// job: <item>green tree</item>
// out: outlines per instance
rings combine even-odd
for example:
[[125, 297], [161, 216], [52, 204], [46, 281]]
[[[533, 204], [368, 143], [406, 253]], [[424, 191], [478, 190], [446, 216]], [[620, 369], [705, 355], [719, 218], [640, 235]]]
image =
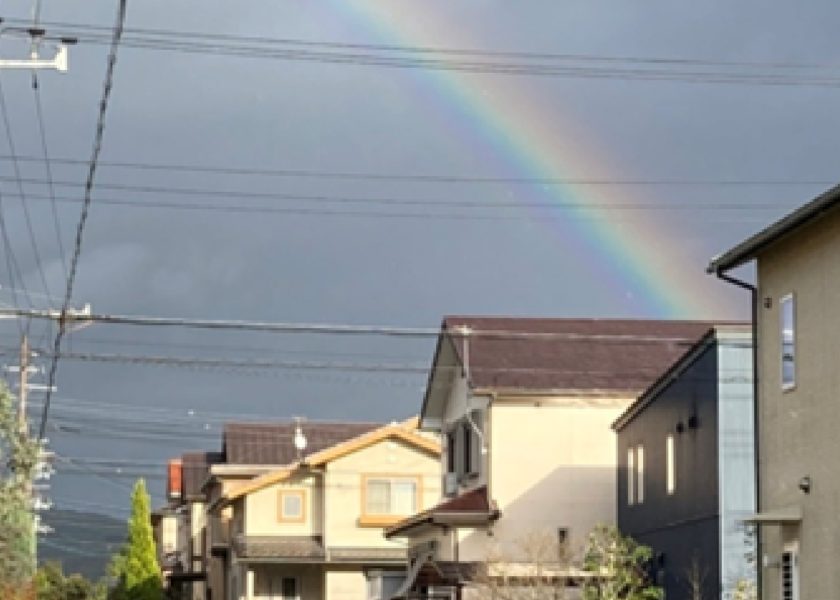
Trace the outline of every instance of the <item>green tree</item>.
[[139, 479], [135, 484], [131, 499], [132, 509], [128, 524], [128, 538], [124, 546], [113, 559], [109, 570], [116, 583], [111, 593], [112, 600], [161, 600], [163, 596], [161, 574], [157, 558], [150, 518], [150, 498], [143, 479]]
[[57, 562], [48, 562], [39, 568], [35, 576], [35, 588], [37, 592], [37, 600], [104, 600], [105, 594], [105, 586], [101, 583], [94, 583], [79, 574], [65, 576], [61, 564]]
[[40, 454], [40, 444], [30, 439], [27, 431], [21, 430], [15, 412], [13, 399], [4, 384], [0, 381], [0, 587], [21, 589], [30, 582], [35, 570], [34, 549], [34, 526], [31, 495], [32, 477]]
[[598, 525], [589, 536], [583, 562], [584, 569], [594, 575], [583, 584], [583, 600], [661, 600], [664, 596], [663, 590], [651, 583], [648, 568], [652, 555], [650, 548], [639, 544], [631, 538], [622, 536], [616, 528], [611, 526]]

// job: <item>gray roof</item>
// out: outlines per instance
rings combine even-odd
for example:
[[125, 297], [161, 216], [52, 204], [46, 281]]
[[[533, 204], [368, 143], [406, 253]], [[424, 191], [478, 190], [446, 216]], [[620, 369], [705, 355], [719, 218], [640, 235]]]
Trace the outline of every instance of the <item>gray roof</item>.
[[325, 559], [325, 552], [321, 538], [316, 536], [249, 536], [237, 535], [234, 541], [234, 547], [238, 556], [245, 558], [321, 559]]
[[749, 261], [764, 249], [803, 226], [821, 217], [827, 212], [840, 206], [840, 184], [830, 189], [806, 204], [724, 253], [713, 258], [706, 270], [710, 273], [720, 273], [737, 267]]

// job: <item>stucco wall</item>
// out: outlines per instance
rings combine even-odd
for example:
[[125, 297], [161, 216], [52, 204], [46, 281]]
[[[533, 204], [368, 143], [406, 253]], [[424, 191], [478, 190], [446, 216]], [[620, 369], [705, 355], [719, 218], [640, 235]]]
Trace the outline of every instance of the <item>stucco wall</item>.
[[[497, 402], [491, 407], [489, 433], [491, 470], [489, 476], [490, 495], [497, 503], [502, 515], [494, 527], [494, 537], [503, 553], [518, 554], [521, 540], [532, 533], [555, 535], [559, 527], [569, 529], [569, 540], [573, 547], [578, 546], [597, 523], [616, 523], [615, 487], [616, 439], [610, 425], [632, 399], [590, 400], [553, 398], [537, 401]], [[478, 548], [485, 542], [475, 538], [471, 547]]]
[[361, 570], [349, 568], [345, 570], [331, 570], [326, 573], [325, 578], [325, 582], [326, 594], [324, 600], [366, 600], [367, 584], [365, 576]]
[[[295, 477], [281, 483], [273, 485], [247, 495], [245, 499], [246, 504], [245, 519], [245, 534], [251, 536], [277, 535], [288, 536], [310, 536], [323, 534], [323, 525], [320, 477], [315, 475], [307, 475], [302, 477]], [[281, 490], [304, 491], [304, 520], [300, 522], [288, 522], [279, 520], [279, 495]]]
[[[840, 210], [836, 210], [777, 243], [758, 257], [759, 297], [759, 421], [761, 491], [760, 509], [765, 510], [791, 505], [801, 505], [803, 513], [800, 536], [801, 598], [832, 598], [840, 588], [840, 571], [836, 567], [840, 549], [840, 530], [835, 523], [840, 510], [840, 477], [837, 473], [837, 462], [840, 455], [840, 273]], [[781, 390], [780, 371], [779, 298], [792, 292], [796, 299], [796, 388], [788, 391]], [[764, 551], [772, 564], [780, 554], [780, 534], [795, 536], [796, 530], [780, 532], [769, 526], [766, 530]], [[764, 568], [763, 573], [765, 598], [779, 598], [779, 568]], [[813, 483], [811, 494], [805, 495], [797, 487], [803, 476], [810, 476]]]
[[419, 476], [421, 501], [418, 511], [436, 504], [440, 496], [439, 458], [398, 440], [385, 440], [369, 447], [333, 461], [326, 466], [325, 483], [327, 491], [324, 529], [325, 533], [325, 544], [330, 547], [394, 547], [402, 544], [385, 540], [382, 527], [360, 527], [360, 519], [363, 515], [362, 488], [364, 475], [392, 475]]

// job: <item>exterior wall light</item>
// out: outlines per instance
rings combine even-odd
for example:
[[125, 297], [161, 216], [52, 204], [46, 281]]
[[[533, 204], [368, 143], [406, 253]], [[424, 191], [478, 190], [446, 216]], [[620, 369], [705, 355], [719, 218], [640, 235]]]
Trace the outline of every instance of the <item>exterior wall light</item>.
[[803, 476], [799, 481], [798, 487], [803, 493], [808, 494], [810, 493], [812, 485], [812, 481], [810, 476]]

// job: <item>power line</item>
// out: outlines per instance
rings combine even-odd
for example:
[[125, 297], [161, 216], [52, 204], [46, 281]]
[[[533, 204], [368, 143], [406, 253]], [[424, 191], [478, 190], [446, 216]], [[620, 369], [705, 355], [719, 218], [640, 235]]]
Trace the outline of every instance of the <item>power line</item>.
[[[683, 57], [666, 57], [602, 55], [580, 53], [536, 52], [479, 48], [459, 48], [434, 46], [381, 44], [327, 41], [285, 37], [250, 36], [222, 33], [183, 31], [167, 29], [141, 28], [126, 28], [126, 35], [148, 35], [167, 38], [200, 39], [222, 41], [240, 41], [270, 45], [316, 47], [339, 49], [355, 49], [397, 52], [401, 53], [457, 55], [516, 58], [539, 60], [599, 62], [613, 62], [635, 64], [709, 66], [726, 67], [749, 67], [816, 70], [822, 69], [835, 70], [840, 65], [827, 63], [764, 61], [740, 61]], [[108, 32], [111, 28], [101, 25], [52, 21], [44, 24], [53, 27], [62, 27], [91, 32]], [[16, 19], [6, 19], [10, 23], [26, 21]]]
[[335, 324], [195, 319], [186, 318], [72, 313], [64, 311], [58, 315], [53, 311], [26, 309], [0, 309], [0, 315], [20, 316], [38, 319], [58, 320], [64, 323], [94, 323], [187, 328], [192, 329], [252, 331], [271, 333], [358, 336], [381, 336], [399, 338], [436, 338], [443, 334], [453, 338], [467, 337], [474, 338], [488, 338], [512, 340], [573, 341], [633, 344], [656, 344], [671, 343], [679, 345], [696, 343], [696, 339], [683, 336], [663, 336], [632, 334], [597, 334], [566, 332], [527, 332], [511, 330], [474, 329], [466, 333], [453, 330], [442, 331], [438, 328], [343, 324]]
[[82, 240], [89, 210], [97, 165], [104, 135], [105, 119], [113, 85], [113, 76], [116, 63], [118, 49], [124, 26], [126, 10], [126, 0], [120, 0], [116, 22], [113, 31], [97, 121], [92, 151], [85, 186], [84, 202], [76, 232], [76, 236], [58, 327], [54, 342], [54, 355], [51, 361], [46, 398], [39, 428], [39, 438], [44, 439], [46, 425], [61, 349], [61, 343], [65, 330], [65, 321], [72, 295], [81, 250]]
[[47, 180], [53, 220], [61, 265], [66, 280], [68, 275], [65, 255], [61, 232], [61, 227], [56, 202], [51, 163], [48, 148], [45, 122], [40, 92], [40, 84], [37, 74], [33, 69], [32, 76], [32, 84], [36, 116], [37, 120], [45, 173]]
[[[126, 34], [139, 34], [190, 39], [207, 39], [229, 41], [240, 41], [276, 45], [294, 45], [318, 47], [388, 51], [407, 53], [467, 55], [568, 61], [573, 60], [601, 62], [614, 62], [711, 66], [744, 67], [760, 67], [794, 69], [835, 69], [840, 65], [796, 62], [778, 62], [740, 61], [689, 58], [624, 56], [584, 54], [579, 53], [533, 52], [517, 50], [504, 50], [481, 48], [459, 48], [434, 46], [379, 44], [328, 41], [286, 37], [250, 36], [222, 33], [185, 31], [166, 29], [140, 28], [126, 28]], [[62, 27], [93, 31], [110, 31], [109, 27], [93, 24], [62, 22], [52, 21], [43, 24], [53, 27]], [[12, 18], [6, 21], [13, 23], [26, 21]]]
[[10, 124], [5, 96], [2, 84], [2, 78], [0, 78], [0, 116], [2, 116], [6, 137], [12, 161], [14, 176], [20, 196], [25, 222], [28, 232], [30, 244], [33, 252], [33, 258], [43, 286], [46, 294], [50, 297], [50, 291], [46, 278], [37, 244], [31, 217], [23, 186], [19, 163], [16, 157], [16, 151]]
[[[438, 56], [446, 53], [441, 48], [429, 53], [429, 48], [384, 46], [301, 41], [273, 39], [273, 47], [267, 47], [265, 42], [234, 43], [244, 40], [223, 39], [220, 34], [199, 34], [147, 29], [129, 31], [123, 43], [124, 47], [249, 58], [278, 59], [329, 64], [374, 66], [393, 68], [416, 68], [484, 74], [587, 78], [641, 81], [675, 81], [691, 83], [838, 87], [840, 78], [807, 72], [819, 69], [831, 69], [830, 65], [810, 65], [791, 63], [760, 63], [667, 59], [642, 61], [615, 57], [579, 56], [573, 60], [570, 54], [562, 58], [566, 63], [546, 63], [547, 54], [536, 62], [533, 55], [530, 62], [489, 60], [503, 58], [509, 59], [526, 57], [504, 56], [497, 51], [495, 55], [461, 52], [458, 58]], [[94, 44], [107, 43], [107, 35], [96, 32], [96, 26], [89, 26], [86, 30], [64, 33]], [[744, 72], [743, 68], [765, 69], [757, 72]], [[792, 69], [807, 70], [803, 73], [792, 73]], [[715, 66], [724, 69], [716, 71], [707, 69]], [[563, 55], [554, 55], [554, 62]], [[629, 66], [621, 66], [623, 60]], [[695, 70], [700, 66], [707, 70]]]
[[[556, 185], [627, 186], [789, 186], [808, 185], [834, 185], [837, 179], [769, 179], [753, 178], [731, 179], [701, 179], [695, 178], [673, 179], [652, 178], [630, 179], [615, 179], [600, 177], [520, 177], [460, 175], [452, 173], [392, 173], [339, 171], [312, 169], [290, 169], [235, 167], [215, 165], [158, 163], [135, 161], [100, 161], [99, 166], [108, 168], [220, 175], [275, 177], [283, 178], [328, 179], [359, 181], [390, 181], [449, 184]], [[87, 164], [84, 160], [67, 157], [51, 157], [51, 163], [75, 166]], [[29, 155], [20, 155], [15, 158], [20, 162], [43, 162], [42, 158]], [[140, 189], [148, 186], [117, 187], [113, 184], [99, 184], [114, 189]], [[74, 181], [57, 182], [58, 185], [82, 186]], [[38, 179], [23, 179], [29, 183], [45, 183]], [[0, 155], [0, 160], [12, 160], [10, 155]], [[160, 191], [155, 187], [151, 191]]]

